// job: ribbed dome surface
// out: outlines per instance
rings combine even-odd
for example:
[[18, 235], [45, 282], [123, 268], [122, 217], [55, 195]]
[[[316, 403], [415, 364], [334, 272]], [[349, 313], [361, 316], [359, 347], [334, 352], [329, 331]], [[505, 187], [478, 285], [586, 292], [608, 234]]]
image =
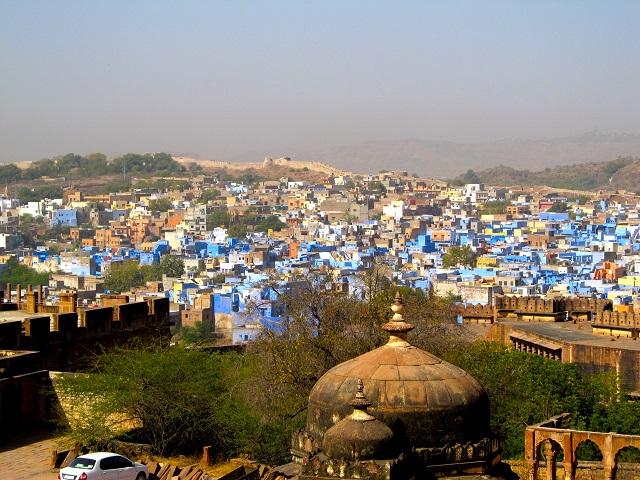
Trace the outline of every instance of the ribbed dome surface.
[[378, 420], [366, 421], [357, 421], [348, 416], [326, 431], [323, 443], [323, 450], [329, 457], [350, 460], [376, 458], [391, 458], [393, 433], [387, 425]]
[[388, 425], [394, 432], [395, 440], [415, 448], [430, 447], [439, 447], [449, 444], [474, 441], [489, 435], [489, 402], [485, 391], [473, 377], [463, 370], [403, 341], [390, 343], [332, 368], [319, 379], [310, 394], [307, 423], [307, 431], [321, 442], [327, 429], [352, 412], [349, 403], [357, 386], [358, 379], [362, 379], [365, 396], [373, 403], [368, 412]]

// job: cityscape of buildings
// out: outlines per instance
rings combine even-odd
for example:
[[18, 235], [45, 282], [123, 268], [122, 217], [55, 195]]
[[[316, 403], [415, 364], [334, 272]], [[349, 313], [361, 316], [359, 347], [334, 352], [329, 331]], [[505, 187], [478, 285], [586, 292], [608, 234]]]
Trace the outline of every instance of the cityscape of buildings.
[[[463, 326], [470, 337], [500, 342], [521, 351], [577, 366], [585, 373], [616, 372], [630, 399], [640, 396], [640, 196], [626, 192], [587, 192], [525, 187], [502, 187], [480, 184], [456, 184], [390, 171], [367, 175], [321, 173], [315, 180], [300, 180], [293, 169], [288, 176], [273, 180], [256, 177], [234, 178], [223, 172], [199, 173], [187, 178], [146, 178], [146, 183], [165, 181], [157, 186], [96, 194], [68, 186], [61, 197], [22, 202], [6, 190], [0, 201], [0, 276], [20, 266], [49, 280], [39, 285], [5, 284], [0, 305], [0, 347], [4, 353], [1, 387], [3, 425], [31, 424], [51, 413], [44, 397], [38, 394], [53, 379], [45, 372], [82, 370], [86, 352], [97, 352], [106, 345], [117, 346], [132, 338], [148, 339], [156, 335], [165, 345], [179, 340], [181, 329], [194, 328], [210, 348], [242, 348], [266, 331], [278, 332], [288, 312], [279, 297], [305, 279], [324, 278], [324, 287], [336, 294], [364, 298], [366, 291], [364, 272], [377, 271], [392, 285], [416, 289], [448, 299], [450, 311], [442, 321]], [[451, 451], [440, 475], [490, 473], [499, 459], [498, 446], [484, 429], [461, 431], [459, 442], [484, 440], [474, 447], [478, 465], [466, 468]], [[332, 468], [303, 437], [295, 437], [292, 458], [303, 467], [302, 478], [317, 478], [306, 463], [318, 460], [323, 468]], [[417, 460], [398, 460], [397, 471], [432, 470], [426, 449]], [[127, 283], [132, 271], [156, 267], [154, 279]], [[125, 264], [125, 281], [119, 284], [112, 279]], [[526, 452], [530, 467], [538, 469], [539, 458]], [[529, 435], [546, 435], [545, 425], [533, 427]], [[351, 463], [352, 475], [362, 475], [363, 464]], [[557, 436], [581, 435], [561, 427]], [[332, 406], [347, 415], [348, 403]], [[387, 330], [393, 333], [404, 324], [399, 320]], [[374, 379], [363, 379], [370, 395]], [[371, 417], [365, 410], [353, 414], [356, 424], [358, 416]], [[604, 468], [615, 471], [616, 461], [608, 461]], [[180, 267], [167, 267], [169, 258]], [[434, 436], [433, 445], [445, 448]], [[284, 466], [281, 473], [298, 467]]]

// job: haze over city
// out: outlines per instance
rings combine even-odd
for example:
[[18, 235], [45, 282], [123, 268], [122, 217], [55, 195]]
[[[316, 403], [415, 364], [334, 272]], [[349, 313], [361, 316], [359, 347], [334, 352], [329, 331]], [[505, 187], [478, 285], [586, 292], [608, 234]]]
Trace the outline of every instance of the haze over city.
[[340, 1], [0, 0], [0, 469], [2, 479], [121, 480], [640, 480], [640, 77], [639, 2], [582, 0]]
[[[4, 69], [0, 84], [0, 162], [32, 160], [70, 152], [103, 152], [112, 153], [160, 151], [218, 159], [245, 161], [280, 155], [348, 164], [347, 152], [364, 159], [370, 141], [381, 147], [376, 166], [398, 163], [398, 155], [384, 152], [410, 149], [406, 141], [427, 142], [488, 143], [506, 139], [535, 139], [578, 136], [596, 130], [606, 133], [640, 134], [640, 66], [637, 62], [639, 3], [623, 1], [615, 2], [334, 2], [10, 2], [0, 3], [0, 61]], [[496, 152], [464, 156], [459, 148], [439, 158], [444, 162], [458, 154], [460, 168], [482, 164]], [[605, 161], [620, 154], [640, 154], [640, 141], [633, 135], [631, 143], [588, 159]], [[415, 154], [417, 170], [425, 155]], [[436, 174], [456, 173], [442, 168]], [[574, 155], [581, 162], [581, 150]]]

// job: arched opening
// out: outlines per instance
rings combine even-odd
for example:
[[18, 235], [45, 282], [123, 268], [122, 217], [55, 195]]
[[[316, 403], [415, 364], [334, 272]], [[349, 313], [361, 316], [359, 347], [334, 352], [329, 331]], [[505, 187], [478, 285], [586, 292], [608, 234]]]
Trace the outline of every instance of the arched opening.
[[576, 467], [576, 478], [581, 478], [581, 471], [583, 474], [590, 472], [591, 478], [598, 479], [604, 479], [604, 465], [602, 462], [603, 457], [602, 452], [596, 443], [591, 440], [587, 439], [579, 443], [575, 451]]
[[[538, 468], [546, 470], [550, 468], [554, 469], [552, 478], [557, 478], [557, 471], [564, 459], [564, 453], [561, 445], [555, 441], [550, 439], [546, 439], [538, 444], [537, 450]], [[543, 479], [543, 476], [539, 477]]]
[[579, 462], [601, 462], [603, 457], [602, 453], [600, 449], [597, 444], [592, 441], [588, 439], [581, 442], [578, 446], [576, 450], [576, 460]]
[[640, 475], [640, 448], [632, 446], [628, 446], [618, 450], [615, 456], [615, 464], [616, 479], [638, 478]]

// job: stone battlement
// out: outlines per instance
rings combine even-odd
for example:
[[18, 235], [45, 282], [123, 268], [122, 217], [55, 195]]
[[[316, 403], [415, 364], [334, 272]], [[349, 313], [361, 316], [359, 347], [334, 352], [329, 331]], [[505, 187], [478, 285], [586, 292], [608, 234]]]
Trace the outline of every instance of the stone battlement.
[[593, 325], [593, 333], [604, 335], [621, 336], [635, 338], [639, 338], [640, 326], [640, 314], [632, 312], [623, 312], [603, 311], [596, 315]]
[[590, 321], [602, 314], [612, 310], [613, 306], [611, 300], [577, 297], [562, 297], [550, 299], [533, 296], [518, 297], [496, 296], [493, 303], [476, 305], [464, 304], [456, 304], [451, 307], [452, 315], [461, 316], [466, 323], [494, 323], [502, 319], [508, 319], [531, 322], [559, 322], [571, 320], [580, 321]]

